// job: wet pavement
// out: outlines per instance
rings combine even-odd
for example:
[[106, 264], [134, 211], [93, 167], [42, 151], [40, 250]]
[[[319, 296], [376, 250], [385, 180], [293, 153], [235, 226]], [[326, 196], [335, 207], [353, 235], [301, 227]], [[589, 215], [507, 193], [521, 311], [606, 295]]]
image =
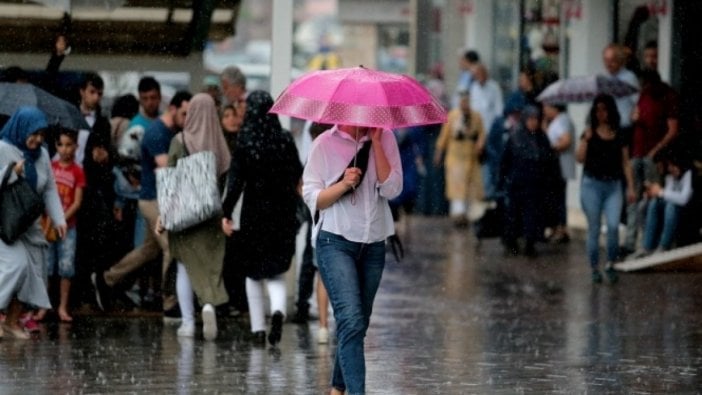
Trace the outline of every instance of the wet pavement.
[[[407, 257], [400, 263], [388, 261], [366, 341], [367, 392], [381, 394], [650, 393], [698, 393], [702, 392], [702, 272], [668, 272], [622, 273], [618, 284], [591, 284], [582, 240], [562, 246], [541, 246], [539, 258], [504, 257], [497, 239], [478, 241], [466, 230], [455, 230], [446, 219], [413, 217], [404, 235]], [[42, 331], [30, 341], [0, 340], [0, 394], [129, 393], [172, 394], [319, 394], [327, 392], [334, 345], [318, 345], [316, 339], [317, 321], [304, 325], [286, 324], [279, 348], [259, 347], [248, 342], [246, 321], [230, 318], [220, 322], [220, 335], [216, 342], [205, 342], [198, 331], [195, 339], [177, 338], [174, 326], [164, 326], [159, 316], [134, 317], [78, 316], [73, 324], [43, 323]]]

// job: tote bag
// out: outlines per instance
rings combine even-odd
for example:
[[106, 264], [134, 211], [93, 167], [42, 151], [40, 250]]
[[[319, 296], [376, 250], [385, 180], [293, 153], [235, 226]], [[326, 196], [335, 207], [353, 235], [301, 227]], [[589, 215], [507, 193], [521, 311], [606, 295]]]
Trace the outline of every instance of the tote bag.
[[27, 231], [44, 211], [44, 204], [42, 198], [27, 182], [23, 177], [19, 177], [14, 183], [8, 184], [9, 179], [16, 163], [14, 162], [8, 166], [0, 184], [0, 237], [5, 243], [10, 244], [14, 243], [21, 235]]
[[222, 213], [221, 200], [217, 184], [216, 157], [211, 151], [202, 151], [179, 159], [175, 167], [160, 168], [156, 170], [157, 194], [161, 223], [164, 228], [169, 231], [180, 231], [201, 223]]

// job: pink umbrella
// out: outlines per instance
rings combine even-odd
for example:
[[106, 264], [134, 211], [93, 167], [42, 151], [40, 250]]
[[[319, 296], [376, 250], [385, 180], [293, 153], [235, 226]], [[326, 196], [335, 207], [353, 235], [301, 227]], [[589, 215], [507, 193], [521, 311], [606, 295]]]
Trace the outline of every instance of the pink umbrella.
[[275, 102], [270, 112], [324, 123], [353, 125], [371, 127], [381, 127], [389, 129], [426, 124], [442, 123], [446, 121], [446, 113], [442, 106], [419, 82], [408, 76], [367, 69], [362, 67], [316, 71], [305, 74], [290, 84]]

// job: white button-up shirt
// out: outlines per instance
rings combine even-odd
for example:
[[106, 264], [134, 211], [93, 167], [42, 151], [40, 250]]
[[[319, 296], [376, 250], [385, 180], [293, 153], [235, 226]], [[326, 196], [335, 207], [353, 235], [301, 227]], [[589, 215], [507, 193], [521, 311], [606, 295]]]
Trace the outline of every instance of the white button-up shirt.
[[[631, 95], [617, 98], [614, 99], [620, 116], [620, 127], [630, 127], [632, 124], [631, 116], [635, 107], [638, 102], [639, 95], [636, 93]], [[639, 84], [638, 79], [634, 73], [626, 68], [623, 68], [615, 74], [611, 75], [613, 77], [629, 84], [639, 89]]]
[[[320, 229], [342, 236], [351, 242], [368, 243], [382, 241], [394, 233], [394, 225], [388, 201], [398, 196], [403, 189], [403, 178], [398, 146], [392, 131], [384, 130], [381, 137], [381, 143], [391, 171], [385, 182], [378, 182], [373, 149], [370, 150], [368, 166], [361, 184], [352, 192], [342, 197], [327, 208], [319, 211], [319, 219], [313, 230], [312, 241], [316, 242], [317, 235]], [[370, 136], [365, 136], [357, 143], [347, 134], [338, 130], [336, 126], [316, 137], [312, 145], [303, 174], [303, 198], [313, 214], [317, 211], [317, 200], [320, 192], [336, 183], [344, 173], [355, 153]]]
[[473, 82], [470, 89], [470, 107], [480, 114], [486, 131], [489, 131], [495, 119], [503, 114], [504, 106], [502, 92], [498, 83], [492, 79], [488, 79], [482, 86], [477, 80]]

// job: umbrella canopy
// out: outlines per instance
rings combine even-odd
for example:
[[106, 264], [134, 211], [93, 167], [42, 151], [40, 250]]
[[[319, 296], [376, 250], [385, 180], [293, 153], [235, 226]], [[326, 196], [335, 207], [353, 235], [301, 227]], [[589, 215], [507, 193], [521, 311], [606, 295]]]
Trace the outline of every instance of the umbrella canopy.
[[322, 123], [354, 125], [371, 127], [396, 128], [446, 122], [446, 113], [441, 104], [418, 82], [409, 76], [377, 71], [360, 67], [333, 70], [326, 70], [310, 72], [300, 77], [288, 86], [275, 102], [270, 112], [314, 121]]
[[548, 104], [564, 104], [572, 102], [584, 102], [593, 100], [599, 94], [607, 94], [616, 98], [621, 97], [628, 96], [637, 92], [638, 88], [618, 79], [601, 75], [596, 75], [592, 76], [585, 76], [573, 77], [559, 80], [547, 86], [544, 90], [537, 98], [538, 101]]
[[0, 83], [0, 114], [11, 115], [21, 106], [33, 106], [38, 108], [45, 113], [49, 124], [60, 124], [61, 126], [75, 130], [86, 129], [90, 129], [90, 127], [77, 107], [69, 102], [59, 98], [33, 85], [24, 83], [6, 83]]

